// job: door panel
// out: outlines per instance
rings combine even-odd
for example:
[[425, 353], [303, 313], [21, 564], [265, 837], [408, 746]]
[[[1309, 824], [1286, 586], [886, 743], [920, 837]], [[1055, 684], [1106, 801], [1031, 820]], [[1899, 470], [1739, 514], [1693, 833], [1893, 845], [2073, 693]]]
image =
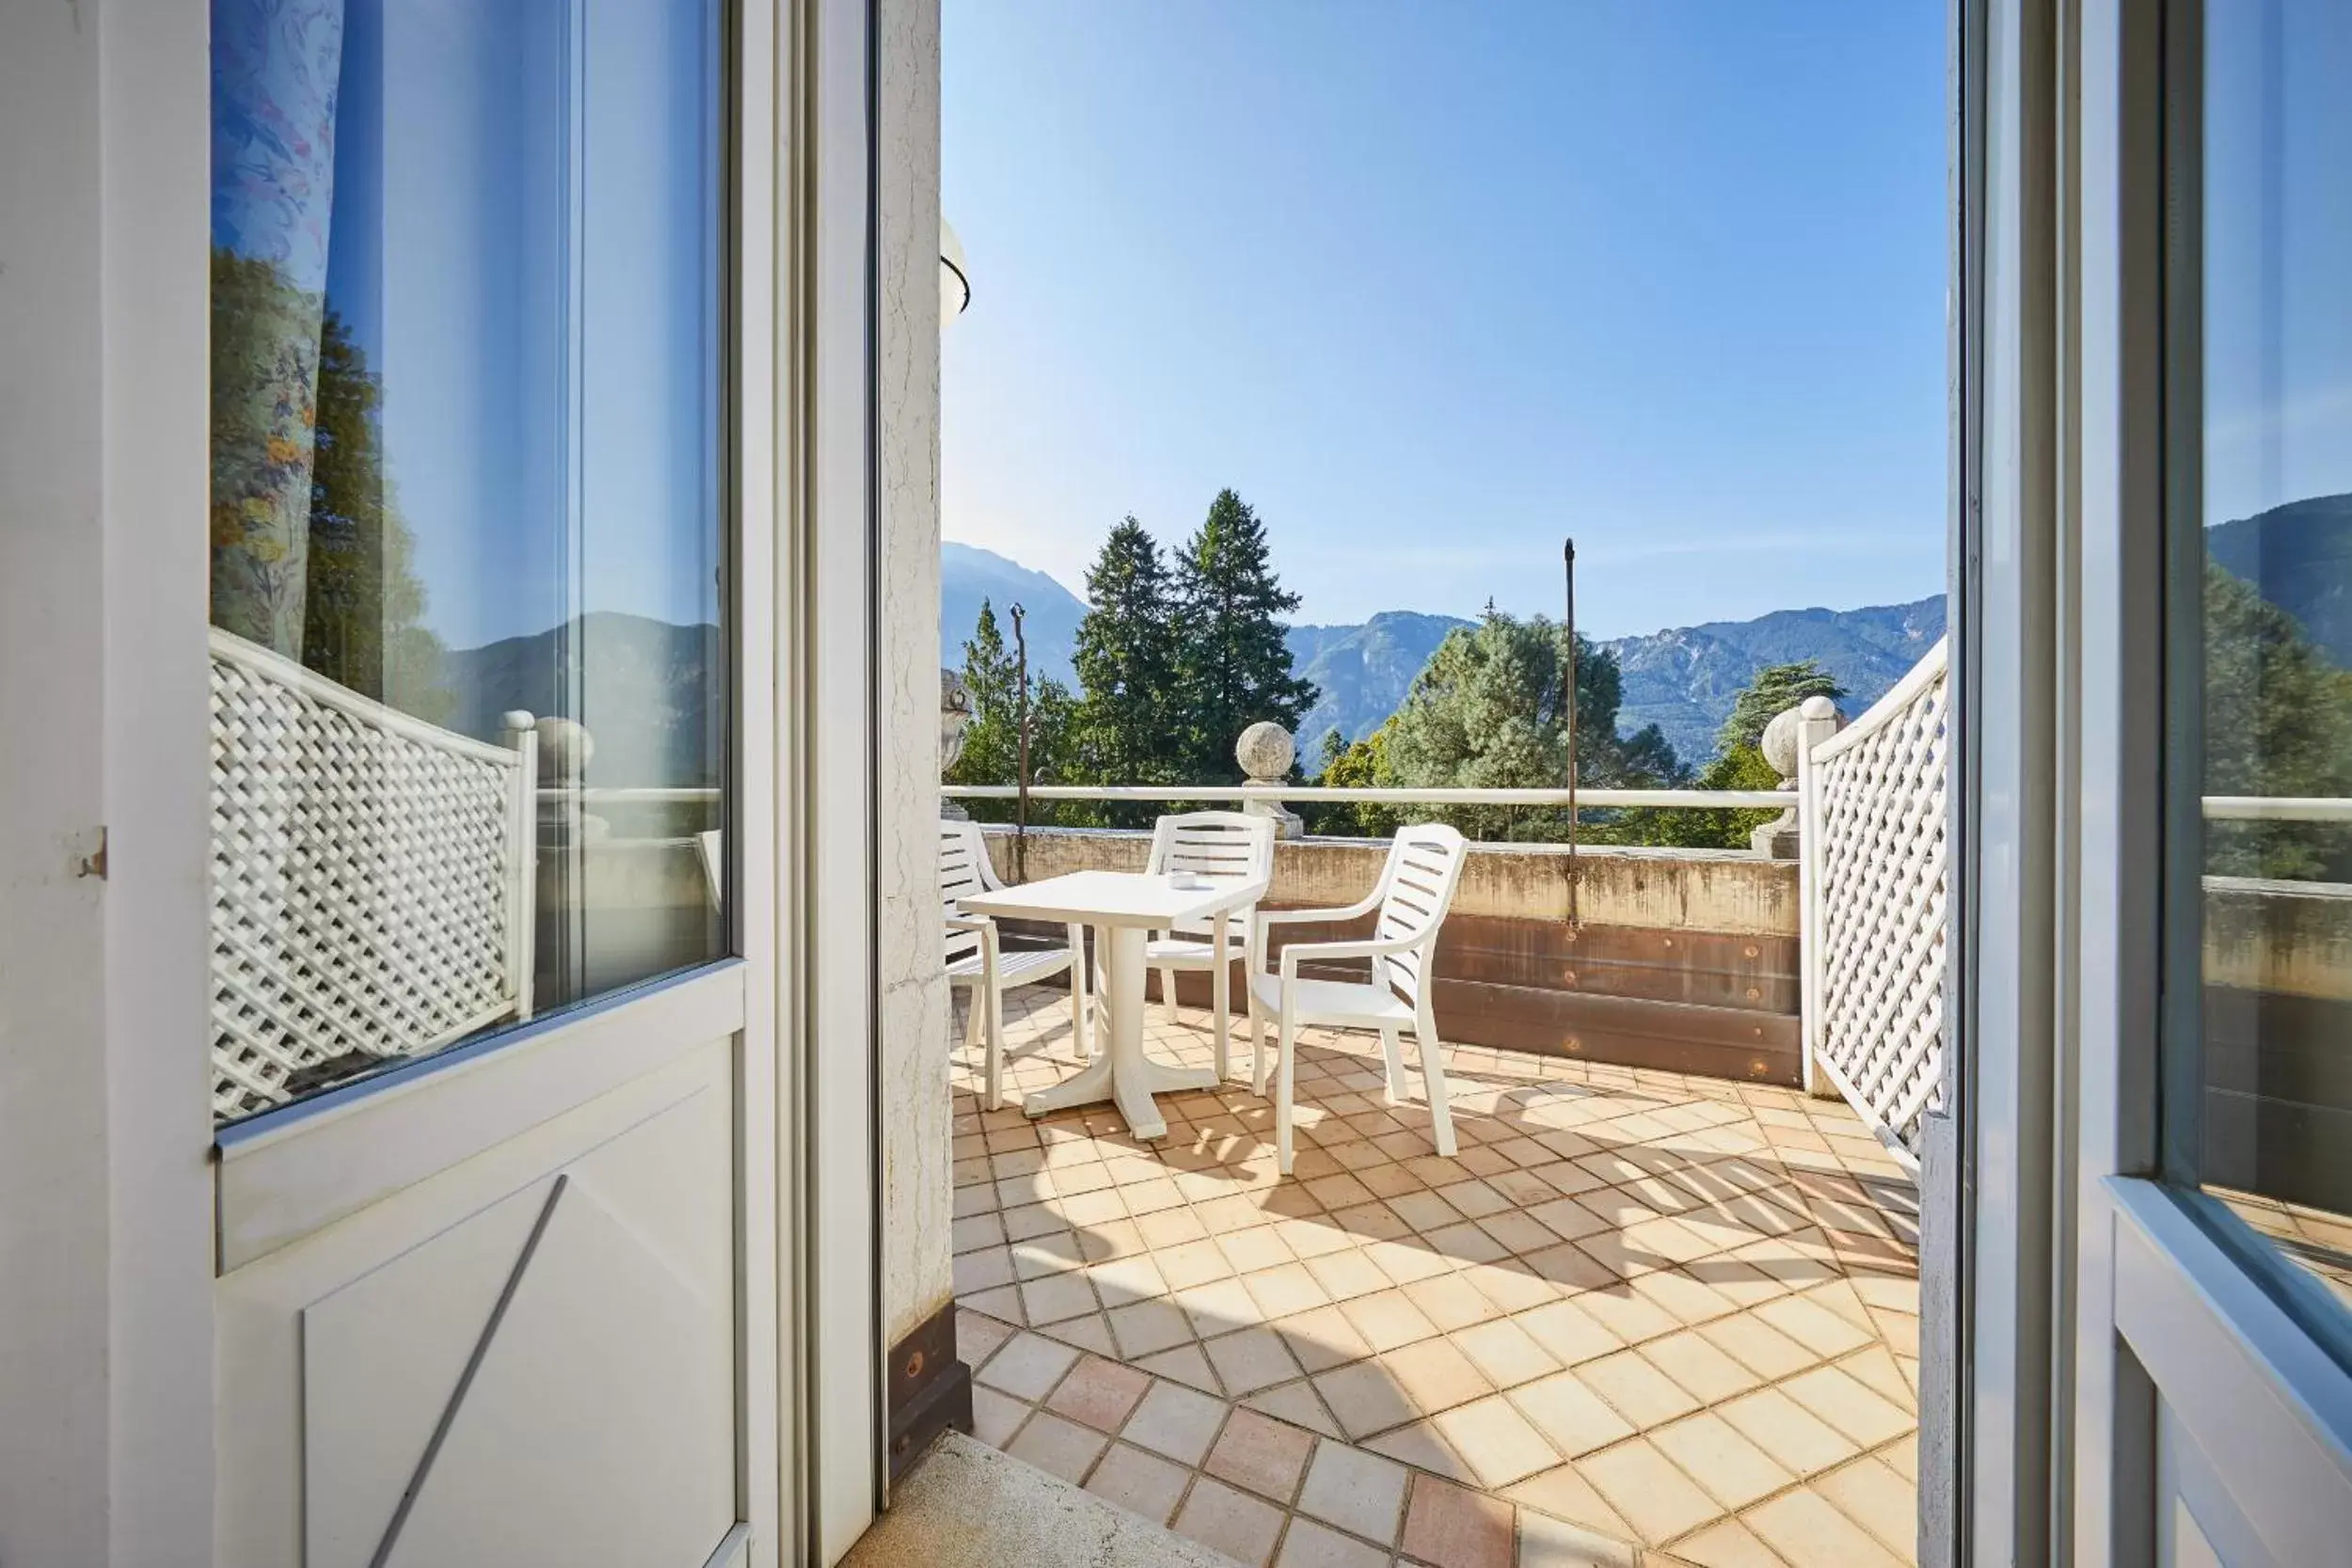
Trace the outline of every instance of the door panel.
[[581, 1565], [703, 1564], [735, 1524], [734, 1039], [723, 1037], [220, 1279], [221, 1561], [253, 1566], [545, 1561]]

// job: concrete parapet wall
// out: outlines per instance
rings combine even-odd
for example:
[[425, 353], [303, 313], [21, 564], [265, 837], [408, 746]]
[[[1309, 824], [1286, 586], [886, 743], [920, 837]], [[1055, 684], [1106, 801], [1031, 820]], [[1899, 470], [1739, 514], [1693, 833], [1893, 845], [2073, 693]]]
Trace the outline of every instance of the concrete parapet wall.
[[[1579, 914], [1587, 925], [1794, 938], [1800, 932], [1796, 864], [1742, 851], [1601, 847], [1582, 847], [1576, 855]], [[1472, 844], [1453, 908], [1459, 914], [1564, 923], [1569, 918], [1569, 854], [1562, 846]], [[1288, 908], [1335, 907], [1356, 902], [1373, 890], [1388, 850], [1386, 840], [1310, 838], [1278, 844], [1272, 902]], [[1148, 856], [1150, 834], [1136, 830], [1031, 829], [1027, 836], [1028, 877], [1032, 880], [1084, 869], [1141, 870]], [[1010, 880], [1013, 856], [1010, 830], [990, 823], [986, 831], [996, 870]]]

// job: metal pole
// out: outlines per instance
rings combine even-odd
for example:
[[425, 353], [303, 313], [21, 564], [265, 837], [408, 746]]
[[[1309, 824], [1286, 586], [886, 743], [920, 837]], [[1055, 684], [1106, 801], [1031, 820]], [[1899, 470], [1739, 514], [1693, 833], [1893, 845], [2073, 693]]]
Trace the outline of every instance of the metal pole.
[[1578, 859], [1579, 815], [1576, 798], [1579, 777], [1578, 736], [1578, 655], [1575, 626], [1575, 550], [1572, 537], [1564, 539], [1565, 673], [1565, 726], [1566, 740], [1566, 785], [1568, 792], [1568, 925], [1571, 937], [1581, 927], [1579, 899], [1580, 873]]
[[1016, 881], [1026, 882], [1025, 841], [1030, 779], [1030, 722], [1028, 680], [1024, 626], [1025, 610], [1017, 602], [1009, 607], [1017, 652], [1017, 682], [1016, 715], [1018, 741], [1015, 863]]

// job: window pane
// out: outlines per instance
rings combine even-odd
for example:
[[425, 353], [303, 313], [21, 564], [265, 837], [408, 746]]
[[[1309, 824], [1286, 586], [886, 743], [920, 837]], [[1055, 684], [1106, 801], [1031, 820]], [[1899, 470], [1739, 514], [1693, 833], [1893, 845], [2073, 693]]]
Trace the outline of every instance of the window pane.
[[2202, 711], [2175, 721], [2201, 724], [2200, 808], [2184, 802], [2180, 820], [2201, 823], [2195, 940], [2202, 972], [2201, 1005], [2175, 1028], [2175, 1085], [2165, 1112], [2177, 1177], [2194, 1180], [2262, 1236], [2261, 1253], [2297, 1265], [2276, 1279], [2324, 1320], [2352, 1302], [2352, 9], [2334, 0], [2241, 0], [2205, 5], [2200, 219], [2183, 234], [2201, 234], [2201, 375], [2190, 405], [2202, 407], [2198, 482], [2182, 489], [2180, 535], [2200, 569], [2180, 581], [2183, 612], [2201, 598], [2201, 623], [2174, 628], [2201, 650]]
[[718, 0], [215, 0], [213, 51], [213, 1058], [215, 1115], [232, 1119], [723, 953], [720, 863], [728, 713], [719, 317], [723, 258]]

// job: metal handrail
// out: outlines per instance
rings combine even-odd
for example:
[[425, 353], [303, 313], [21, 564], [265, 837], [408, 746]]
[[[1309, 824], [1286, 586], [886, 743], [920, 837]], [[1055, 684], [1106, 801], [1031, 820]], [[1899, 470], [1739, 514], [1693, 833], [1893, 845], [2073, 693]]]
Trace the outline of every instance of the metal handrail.
[[[1795, 803], [1795, 790], [1625, 789], [1587, 788], [1457, 788], [1336, 787], [1265, 785], [1196, 785], [1130, 786], [1031, 784], [1028, 793], [1032, 800], [1156, 801], [1286, 801], [1450, 805], [1578, 806], [1581, 808], [1776, 809]], [[943, 784], [942, 795], [953, 799], [1012, 800], [1016, 785]]]

